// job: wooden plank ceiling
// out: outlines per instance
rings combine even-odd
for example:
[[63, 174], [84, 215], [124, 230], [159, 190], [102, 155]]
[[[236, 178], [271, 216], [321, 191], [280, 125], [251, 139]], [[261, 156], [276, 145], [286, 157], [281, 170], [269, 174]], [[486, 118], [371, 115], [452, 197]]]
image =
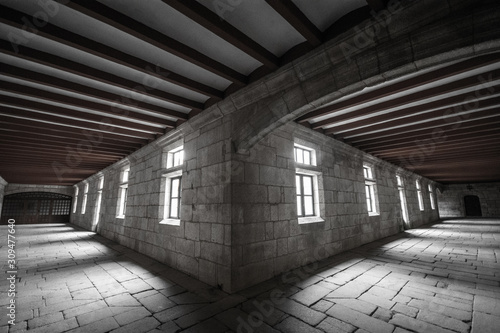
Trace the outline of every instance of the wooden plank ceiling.
[[[232, 93], [302, 55], [370, 16], [370, 11], [384, 9], [384, 0], [339, 0], [275, 0], [236, 1], [126, 0], [72, 1], [2, 0], [0, 10], [0, 176], [13, 183], [72, 185], [115, 162], [167, 132]], [[441, 182], [500, 181], [498, 93], [499, 56], [485, 56], [448, 65], [428, 72], [363, 91], [347, 99], [341, 99], [297, 119], [299, 123], [335, 137], [376, 156]]]

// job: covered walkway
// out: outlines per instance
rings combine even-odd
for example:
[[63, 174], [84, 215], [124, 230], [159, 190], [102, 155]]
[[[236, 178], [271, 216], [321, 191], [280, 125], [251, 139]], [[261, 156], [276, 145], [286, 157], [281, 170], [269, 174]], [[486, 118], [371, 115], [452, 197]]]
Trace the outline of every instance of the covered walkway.
[[[381, 240], [299, 269], [235, 294], [229, 295], [98, 235], [67, 224], [33, 225], [19, 225], [15, 227], [15, 245], [17, 268], [14, 298], [8, 296], [9, 280], [1, 279], [1, 302], [0, 333], [15, 332], [132, 332], [329, 332], [466, 332], [481, 333], [496, 332], [500, 326], [500, 219], [462, 219], [444, 221]], [[1, 226], [1, 244], [2, 271], [8, 271], [7, 227]], [[9, 325], [8, 308], [10, 299], [15, 299], [15, 325]]]

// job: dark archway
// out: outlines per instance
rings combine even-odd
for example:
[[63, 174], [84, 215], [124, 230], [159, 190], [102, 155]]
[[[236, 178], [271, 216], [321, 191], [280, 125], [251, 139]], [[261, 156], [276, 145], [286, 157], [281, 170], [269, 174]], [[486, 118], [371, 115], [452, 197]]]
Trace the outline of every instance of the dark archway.
[[479, 197], [474, 195], [466, 195], [468, 196], [464, 196], [465, 212], [466, 216], [482, 216], [482, 214], [480, 202]]
[[65, 223], [69, 222], [70, 210], [72, 199], [70, 196], [55, 193], [41, 192], [24, 192], [22, 193], [17, 193], [5, 196], [4, 199], [0, 224], [5, 225], [10, 218], [16, 220], [16, 224], [60, 223]]

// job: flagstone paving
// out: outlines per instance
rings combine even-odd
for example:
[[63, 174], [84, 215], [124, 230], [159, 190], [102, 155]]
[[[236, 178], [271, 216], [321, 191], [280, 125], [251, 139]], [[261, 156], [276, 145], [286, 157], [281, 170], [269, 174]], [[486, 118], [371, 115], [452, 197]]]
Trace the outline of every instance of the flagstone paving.
[[[48, 333], [71, 332], [111, 332], [115, 333], [166, 332], [369, 332], [391, 333], [414, 332], [459, 332], [486, 333], [500, 332], [500, 219], [456, 219], [432, 224], [372, 243], [295, 270], [232, 295], [204, 284], [178, 271], [93, 233], [68, 224], [34, 225], [16, 225], [16, 257], [17, 265], [15, 298], [8, 296], [9, 282], [6, 277], [0, 281], [1, 290], [0, 333], [19, 332]], [[7, 228], [1, 225], [0, 254], [2, 270], [7, 272]], [[9, 325], [8, 308], [11, 299], [15, 299], [15, 325]]]

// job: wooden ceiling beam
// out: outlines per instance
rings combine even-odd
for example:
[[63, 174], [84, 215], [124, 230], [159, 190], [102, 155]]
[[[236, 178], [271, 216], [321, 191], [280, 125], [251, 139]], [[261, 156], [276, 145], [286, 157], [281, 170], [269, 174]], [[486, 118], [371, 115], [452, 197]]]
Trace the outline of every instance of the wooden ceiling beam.
[[161, 0], [166, 4], [184, 15], [195, 22], [235, 47], [239, 49], [260, 62], [269, 69], [274, 70], [279, 67], [279, 59], [272, 53], [230, 24], [224, 19], [201, 4], [194, 0]]
[[151, 116], [166, 120], [165, 117], [180, 119], [187, 119], [189, 115], [184, 113], [134, 99], [134, 93], [128, 96], [124, 96], [107, 92], [102, 90], [44, 74], [13, 66], [0, 66], [0, 73], [11, 78], [18, 80], [25, 81], [81, 95], [95, 98], [112, 103], [111, 110], [118, 109], [125, 109], [129, 107], [136, 109], [139, 114], [142, 111]]
[[[38, 26], [35, 33], [40, 36], [99, 57], [154, 77], [159, 80], [172, 83], [177, 85], [219, 100], [223, 98], [223, 92], [206, 85], [200, 83], [154, 64], [128, 54], [103, 44], [47, 23], [42, 26]], [[23, 21], [26, 19], [33, 23], [35, 19], [21, 12], [9, 8], [5, 6], [0, 5], [0, 10], [4, 15], [0, 18], [0, 22], [18, 29], [23, 29]]]
[[[70, 73], [96, 81], [130, 91], [129, 92], [147, 96], [195, 110], [203, 110], [203, 103], [198, 102], [166, 92], [162, 90], [146, 87], [140, 83], [106, 72], [67, 59], [59, 56], [47, 53], [24, 46], [17, 45], [18, 53], [11, 51], [11, 46], [9, 42], [0, 39], [0, 52], [12, 56], [32, 62]], [[179, 112], [179, 118], [186, 115], [183, 113]]]
[[431, 162], [440, 161], [447, 161], [450, 165], [457, 161], [461, 161], [465, 159], [472, 159], [478, 157], [482, 157], [486, 156], [493, 157], [497, 157], [499, 153], [498, 149], [490, 148], [485, 149], [474, 149], [474, 151], [456, 151], [449, 154], [429, 155], [425, 156], [423, 155], [419, 155], [411, 156], [411, 154], [401, 154], [397, 156], [385, 157], [384, 160], [394, 164], [399, 165], [405, 168], [409, 168], [411, 166], [420, 165], [424, 165]]
[[388, 156], [392, 156], [405, 153], [412, 153], [420, 150], [425, 154], [434, 154], [442, 152], [447, 152], [456, 148], [460, 148], [465, 150], [475, 147], [479, 148], [483, 148], [490, 147], [496, 145], [500, 146], [500, 136], [496, 136], [488, 137], [480, 139], [476, 138], [472, 138], [468, 141], [464, 142], [457, 142], [441, 143], [433, 145], [421, 145], [415, 144], [400, 148], [395, 148], [366, 150], [367, 153], [375, 155], [382, 157]]
[[[60, 143], [52, 142], [52, 143], [41, 140], [32, 139], [16, 137], [6, 137], [0, 134], [0, 147], [12, 146], [13, 147], [22, 147], [34, 149], [47, 149], [56, 151], [60, 151], [64, 148], [70, 150], [74, 148], [66, 142], [62, 144]], [[86, 149], [96, 153], [105, 154], [109, 153], [114, 154], [130, 154], [132, 151], [126, 148], [106, 148], [101, 146], [95, 147], [91, 145], [86, 146], [80, 146], [80, 150]]]
[[126, 118], [126, 120], [135, 124], [138, 122], [146, 122], [148, 126], [175, 128], [176, 122], [124, 109], [113, 107], [95, 102], [69, 96], [55, 93], [15, 83], [0, 81], [0, 91], [2, 91], [17, 95], [21, 99], [35, 98], [40, 100], [44, 103], [50, 104], [52, 102], [68, 105], [64, 108], [82, 108], [102, 113], [111, 118], [118, 119]]
[[209, 71], [230, 81], [244, 86], [247, 82], [247, 78], [242, 74], [194, 49], [164, 34], [109, 7], [96, 1], [78, 0], [69, 1], [65, 0], [54, 0], [72, 9], [115, 28], [163, 50], [193, 64]]
[[90, 149], [98, 151], [116, 151], [120, 152], [125, 151], [131, 153], [141, 147], [140, 145], [133, 145], [127, 144], [117, 145], [113, 145], [102, 142], [98, 144], [93, 144], [88, 140], [81, 140], [68, 137], [62, 138], [52, 138], [34, 133], [26, 132], [11, 134], [13, 133], [4, 132], [0, 127], [0, 140], [3, 142], [9, 142], [21, 144], [37, 144], [49, 146], [68, 147], [80, 147], [80, 149]]
[[120, 134], [70, 128], [63, 125], [51, 124], [42, 122], [32, 119], [18, 119], [0, 115], [0, 130], [7, 135], [32, 135], [41, 139], [48, 137], [49, 139], [66, 142], [67, 139], [77, 140], [78, 143], [90, 143], [93, 145], [107, 144], [111, 146], [141, 147], [149, 141], [146, 139], [120, 135]]
[[[422, 126], [425, 126], [425, 122], [441, 119], [448, 115], [457, 116], [463, 112], [472, 111], [465, 105], [459, 105], [465, 102], [469, 103], [476, 102], [474, 110], [476, 110], [494, 107], [500, 104], [500, 93], [491, 96], [487, 99], [477, 101], [469, 99], [463, 95], [454, 96], [427, 103], [405, 108], [385, 114], [375, 116], [345, 124], [325, 129], [325, 134], [336, 134], [343, 137], [348, 137], [357, 135], [372, 131], [384, 130], [407, 125], [414, 123], [421, 122]], [[500, 91], [500, 85], [493, 88], [497, 91]]]
[[297, 31], [313, 46], [315, 47], [321, 44], [323, 39], [322, 33], [291, 0], [266, 0], [267, 3], [278, 13]]
[[458, 134], [454, 136], [448, 135], [439, 140], [427, 140], [424, 138], [414, 138], [410, 140], [402, 141], [404, 140], [398, 141], [386, 142], [381, 144], [367, 145], [363, 145], [355, 146], [359, 149], [369, 152], [379, 149], [395, 149], [402, 148], [414, 145], [419, 145], [423, 146], [428, 145], [440, 145], [444, 143], [453, 143], [468, 142], [473, 140], [496, 136], [499, 132], [500, 127], [488, 131], [468, 132], [465, 134]]
[[[438, 86], [413, 93], [368, 106], [358, 108], [348, 113], [333, 115], [327, 119], [311, 124], [311, 128], [316, 129], [341, 122], [351, 121], [355, 123], [363, 120], [358, 120], [355, 118], [364, 117], [369, 117], [373, 114], [380, 112], [387, 111], [397, 107], [405, 108], [405, 106], [411, 103], [425, 103], [426, 100], [450, 93], [453, 93], [460, 90], [477, 86], [479, 87], [482, 83], [477, 75], [469, 77]], [[479, 94], [476, 90], [476, 94], [471, 92], [465, 95], [460, 102], [466, 103], [476, 97]], [[500, 80], [500, 69], [489, 72], [487, 76], [491, 75], [491, 81]], [[434, 104], [439, 105], [439, 101]], [[446, 105], [446, 101], [442, 104]], [[482, 89], [487, 90], [487, 88]]]
[[[63, 150], [57, 151], [42, 149], [24, 149], [19, 146], [15, 147], [0, 147], [0, 152], [6, 156], [29, 156], [30, 158], [38, 156], [44, 159], [48, 159], [56, 157], [59, 158], [65, 158], [71, 155], [71, 153]], [[120, 154], [112, 153], [101, 154], [93, 152], [86, 152], [82, 151], [77, 153], [79, 157], [88, 159], [90, 161], [94, 161], [113, 162], [122, 158], [126, 156], [126, 154]]]
[[[441, 133], [449, 129], [455, 129], [466, 128], [469, 122], [476, 124], [485, 125], [491, 122], [497, 122], [499, 117], [498, 113], [493, 110], [484, 110], [469, 114], [464, 117], [453, 118], [446, 120], [444, 119], [428, 122], [423, 126], [419, 124], [410, 125], [405, 127], [372, 133], [344, 138], [345, 141], [355, 145], [360, 142], [367, 140], [386, 138], [396, 139], [396, 135], [413, 135], [413, 132], [428, 131], [431, 133]], [[343, 136], [337, 136], [340, 138]]]
[[382, 88], [376, 89], [366, 93], [357, 95], [356, 97], [349, 98], [343, 101], [334, 103], [310, 112], [303, 116], [299, 117], [296, 121], [300, 123], [308, 121], [318, 117], [338, 112], [346, 108], [353, 107], [376, 101], [382, 98], [414, 88], [456, 75], [493, 64], [498, 62], [498, 54], [488, 54], [463, 61], [444, 67], [434, 71], [430, 72], [396, 83], [388, 85]]
[[30, 120], [31, 119], [52, 124], [56, 124], [73, 128], [76, 130], [86, 130], [85, 129], [103, 132], [110, 132], [133, 137], [154, 140], [154, 133], [148, 133], [137, 130], [126, 129], [110, 125], [110, 123], [107, 123], [103, 117], [101, 123], [91, 122], [80, 120], [65, 118], [55, 115], [8, 107], [4, 106], [0, 111], [0, 115], [13, 118]]

